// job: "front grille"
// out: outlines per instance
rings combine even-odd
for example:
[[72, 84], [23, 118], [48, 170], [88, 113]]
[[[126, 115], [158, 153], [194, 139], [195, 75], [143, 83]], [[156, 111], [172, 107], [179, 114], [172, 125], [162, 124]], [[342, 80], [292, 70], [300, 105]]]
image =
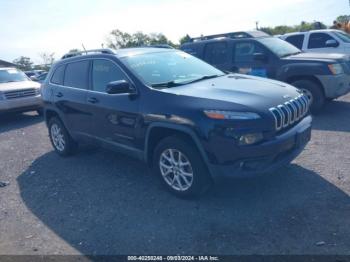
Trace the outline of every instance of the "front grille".
[[295, 123], [299, 120], [303, 118], [307, 113], [309, 108], [309, 102], [308, 98], [304, 95], [299, 95], [299, 96], [275, 107], [270, 108], [269, 110], [272, 114], [275, 120], [275, 126], [277, 131], [281, 130], [288, 127]]
[[35, 89], [32, 88], [32, 89], [17, 90], [13, 91], [8, 91], [4, 92], [5, 98], [8, 99], [14, 99], [18, 98], [34, 96], [38, 94]]

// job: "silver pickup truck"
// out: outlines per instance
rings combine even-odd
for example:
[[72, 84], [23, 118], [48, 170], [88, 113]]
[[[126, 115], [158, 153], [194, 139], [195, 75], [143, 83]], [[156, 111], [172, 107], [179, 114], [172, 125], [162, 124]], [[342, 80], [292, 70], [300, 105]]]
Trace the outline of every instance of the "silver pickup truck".
[[21, 112], [32, 111], [36, 110], [38, 114], [42, 114], [42, 102], [40, 88], [40, 84], [33, 81], [29, 78], [21, 71], [15, 68], [5, 67], [7, 68], [0, 68], [0, 114], [4, 113], [13, 112]]

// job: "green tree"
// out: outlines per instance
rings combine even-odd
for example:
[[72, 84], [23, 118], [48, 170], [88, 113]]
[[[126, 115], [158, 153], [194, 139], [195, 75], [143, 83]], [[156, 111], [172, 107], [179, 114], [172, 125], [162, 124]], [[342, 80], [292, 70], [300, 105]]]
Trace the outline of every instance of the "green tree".
[[48, 71], [51, 67], [55, 60], [54, 55], [54, 53], [50, 53], [42, 52], [43, 53], [39, 53], [39, 57], [40, 57], [42, 61], [41, 65], [40, 65], [42, 70], [44, 70]]
[[291, 26], [281, 25], [273, 27], [261, 27], [259, 30], [266, 32], [267, 34], [274, 35], [278, 35], [287, 33], [300, 31], [300, 32], [312, 30], [317, 29], [324, 29], [328, 27], [324, 24], [320, 22], [307, 22], [303, 21], [298, 25]]
[[116, 29], [112, 31], [111, 32], [109, 37], [107, 40], [107, 46], [110, 48], [117, 49], [126, 47], [130, 47], [129, 46], [131, 42], [131, 35], [127, 33], [125, 33], [117, 29]]
[[117, 29], [116, 29], [112, 31], [107, 39], [107, 46], [110, 48], [116, 49], [130, 47], [137, 47], [150, 45], [165, 44], [173, 46], [175, 46], [175, 44], [170, 41], [164, 34], [160, 33], [144, 34], [143, 32], [139, 31], [132, 34], [127, 33]]
[[32, 69], [33, 63], [30, 59], [29, 57], [22, 56], [18, 58], [14, 60], [13, 59], [13, 63], [17, 65], [16, 66], [20, 69], [24, 71], [27, 71]]
[[336, 19], [337, 22], [342, 23], [346, 23], [350, 21], [350, 15], [341, 15], [340, 17], [339, 15]]
[[72, 53], [79, 52], [82, 50], [75, 48], [74, 49], [70, 49], [68, 53]]
[[185, 36], [181, 37], [179, 41], [181, 45], [184, 43], [191, 41], [191, 37], [187, 34]]

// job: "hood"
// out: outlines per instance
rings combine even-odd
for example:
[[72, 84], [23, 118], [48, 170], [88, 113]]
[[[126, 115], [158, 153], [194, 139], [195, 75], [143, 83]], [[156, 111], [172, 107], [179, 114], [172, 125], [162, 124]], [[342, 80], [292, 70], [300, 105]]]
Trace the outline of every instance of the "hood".
[[278, 105], [298, 96], [300, 94], [296, 88], [290, 85], [277, 81], [264, 78], [250, 76], [237, 74], [231, 74], [220, 77], [201, 81], [186, 85], [166, 89], [162, 89], [163, 92], [172, 93], [178, 95], [188, 96], [215, 100], [234, 103], [235, 104], [245, 106], [259, 111], [261, 110], [265, 110]]
[[341, 62], [345, 60], [350, 60], [349, 55], [337, 53], [318, 53], [304, 52], [298, 54], [289, 56], [284, 58], [284, 59], [289, 60], [289, 59], [296, 60], [304, 60], [311, 61], [309, 60], [317, 61], [321, 61], [325, 62], [334, 63], [334, 61]]
[[22, 81], [18, 82], [14, 82], [4, 83], [0, 83], [0, 91], [11, 91], [23, 89], [34, 88], [40, 88], [40, 84], [36, 82], [32, 81]]

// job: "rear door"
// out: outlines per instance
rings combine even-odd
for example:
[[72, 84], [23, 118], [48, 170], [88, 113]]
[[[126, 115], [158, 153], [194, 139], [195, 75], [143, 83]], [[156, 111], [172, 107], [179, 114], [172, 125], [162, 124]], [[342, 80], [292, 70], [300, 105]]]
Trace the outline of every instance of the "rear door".
[[127, 76], [117, 64], [111, 60], [105, 59], [94, 59], [92, 64], [91, 75], [91, 89], [88, 93], [86, 99], [91, 117], [90, 122], [89, 131], [95, 138], [101, 142], [105, 142], [119, 146], [124, 145], [130, 147], [136, 147], [135, 137], [139, 114], [139, 101], [138, 97], [134, 97], [129, 94], [107, 94], [105, 90], [108, 83], [119, 80], [127, 80], [131, 85], [131, 82]]
[[285, 41], [286, 41], [298, 48], [298, 49], [303, 50], [303, 45], [305, 37], [304, 34], [296, 34], [294, 35], [293, 35], [286, 37]]
[[221, 70], [224, 70], [231, 71], [232, 67], [232, 62], [230, 59], [231, 56], [229, 50], [229, 43], [226, 41], [219, 41], [221, 42], [217, 42], [207, 43], [204, 48], [204, 55], [203, 60], [217, 68]]
[[[262, 77], [266, 77], [273, 78], [275, 75], [275, 68], [272, 66], [275, 64], [273, 60], [274, 58], [268, 50], [264, 46], [259, 43], [255, 41], [251, 41], [247, 40], [248, 41], [236, 41], [233, 47], [233, 56], [234, 72], [251, 75]], [[260, 57], [264, 56], [267, 59], [256, 59], [255, 54], [260, 54]]]
[[88, 73], [90, 65], [90, 60], [83, 60], [69, 63], [58, 67], [53, 75], [51, 81], [54, 85], [54, 101], [57, 107], [61, 112], [64, 118], [64, 123], [71, 134], [76, 135], [80, 135], [85, 134], [89, 118], [86, 103], [86, 98], [88, 86]]

